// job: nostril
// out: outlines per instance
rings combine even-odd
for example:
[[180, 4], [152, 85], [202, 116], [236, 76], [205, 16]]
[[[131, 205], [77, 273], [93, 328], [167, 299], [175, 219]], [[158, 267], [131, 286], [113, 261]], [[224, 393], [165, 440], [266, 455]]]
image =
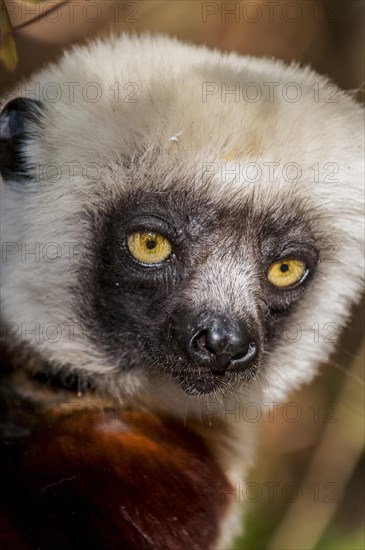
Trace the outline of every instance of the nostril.
[[195, 335], [192, 340], [192, 348], [197, 350], [206, 354], [207, 352], [211, 355], [219, 355], [224, 352], [222, 342], [218, 347], [215, 342], [211, 342], [210, 340], [208, 331], [204, 330]]
[[193, 337], [192, 342], [193, 347], [194, 347], [202, 351], [204, 351], [206, 348], [206, 335], [205, 331], [202, 331]]
[[255, 358], [257, 354], [258, 350], [257, 346], [255, 342], [248, 342], [246, 349], [241, 352], [231, 357], [231, 364], [233, 369], [240, 368], [245, 365], [249, 366]]
[[224, 352], [226, 345], [221, 339], [212, 338], [212, 336], [209, 330], [202, 330], [194, 339], [194, 345], [200, 355], [210, 368], [211, 372], [217, 375], [225, 373], [230, 362], [231, 358], [230, 354]]
[[188, 349], [191, 357], [195, 360], [202, 364], [209, 366], [211, 361], [212, 354], [214, 354], [214, 351], [207, 348], [207, 339], [205, 330], [201, 330], [192, 337], [190, 341]]

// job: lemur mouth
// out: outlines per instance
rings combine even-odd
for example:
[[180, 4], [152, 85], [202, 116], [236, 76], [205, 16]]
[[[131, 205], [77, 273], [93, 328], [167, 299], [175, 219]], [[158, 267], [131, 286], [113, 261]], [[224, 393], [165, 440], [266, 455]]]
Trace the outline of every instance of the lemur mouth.
[[179, 379], [179, 383], [184, 392], [189, 395], [204, 395], [212, 393], [217, 391], [222, 390], [226, 387], [227, 383], [223, 380], [224, 376], [222, 376], [222, 380], [214, 376], [205, 375], [191, 379], [183, 378]]
[[258, 364], [254, 364], [244, 371], [243, 372], [227, 371], [225, 373], [219, 374], [213, 373], [209, 371], [183, 371], [178, 373], [172, 372], [173, 376], [177, 381], [182, 390], [188, 395], [194, 396], [205, 395], [222, 392], [232, 387], [235, 382], [247, 383], [256, 376], [258, 368]]
[[174, 377], [183, 391], [188, 395], [195, 396], [211, 394], [224, 391], [224, 389], [229, 388], [231, 384], [237, 377], [236, 375], [232, 373], [219, 375], [213, 374], [209, 372], [181, 372], [179, 373], [173, 373]]

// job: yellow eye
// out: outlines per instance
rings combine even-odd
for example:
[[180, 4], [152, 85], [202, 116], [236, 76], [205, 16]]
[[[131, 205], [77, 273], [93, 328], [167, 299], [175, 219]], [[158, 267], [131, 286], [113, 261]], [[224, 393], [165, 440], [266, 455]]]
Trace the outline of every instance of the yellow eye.
[[151, 232], [135, 232], [137, 233], [130, 234], [127, 239], [129, 251], [135, 259], [142, 263], [149, 264], [157, 264], [167, 259], [170, 255], [172, 251], [172, 246], [168, 239], [159, 234]]
[[268, 281], [272, 284], [277, 287], [287, 287], [292, 285], [296, 283], [301, 280], [306, 271], [306, 266], [304, 262], [298, 260], [290, 259], [286, 259], [272, 263], [269, 268], [267, 274]]

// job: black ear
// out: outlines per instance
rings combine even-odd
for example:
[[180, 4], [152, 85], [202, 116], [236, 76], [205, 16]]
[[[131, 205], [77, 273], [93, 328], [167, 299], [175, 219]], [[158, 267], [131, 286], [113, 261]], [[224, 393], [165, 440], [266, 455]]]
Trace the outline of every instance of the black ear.
[[4, 179], [11, 179], [16, 180], [23, 179], [27, 177], [24, 164], [24, 159], [23, 146], [28, 137], [30, 137], [34, 131], [34, 123], [39, 124], [41, 116], [42, 106], [41, 101], [20, 97], [6, 104], [0, 114], [0, 171]]

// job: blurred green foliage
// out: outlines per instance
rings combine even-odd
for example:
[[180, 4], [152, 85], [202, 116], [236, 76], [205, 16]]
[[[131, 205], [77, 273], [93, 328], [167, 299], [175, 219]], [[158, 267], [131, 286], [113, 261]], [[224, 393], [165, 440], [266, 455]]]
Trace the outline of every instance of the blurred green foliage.
[[[0, 63], [9, 71], [14, 70], [18, 61], [17, 51], [13, 33], [14, 31], [9, 15], [5, 0], [0, 0], [0, 13], [1, 31], [0, 54]], [[45, 0], [21, 0], [25, 3], [36, 4]]]

